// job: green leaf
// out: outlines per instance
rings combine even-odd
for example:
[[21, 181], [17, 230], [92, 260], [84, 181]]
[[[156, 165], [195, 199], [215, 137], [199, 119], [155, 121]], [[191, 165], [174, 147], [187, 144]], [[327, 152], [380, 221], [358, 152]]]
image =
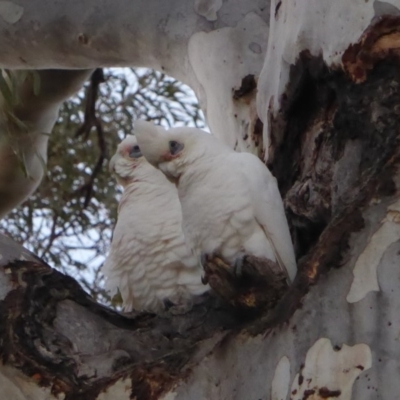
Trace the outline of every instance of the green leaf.
[[117, 293], [113, 296], [111, 300], [111, 304], [115, 307], [120, 306], [123, 304], [123, 300], [120, 292], [119, 289], [118, 289]]

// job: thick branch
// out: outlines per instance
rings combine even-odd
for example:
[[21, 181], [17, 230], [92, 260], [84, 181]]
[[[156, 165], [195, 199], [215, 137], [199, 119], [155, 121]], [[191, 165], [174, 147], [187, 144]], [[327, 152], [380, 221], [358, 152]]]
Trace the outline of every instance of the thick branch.
[[[125, 317], [94, 302], [73, 279], [55, 271], [31, 254], [5, 237], [0, 235], [1, 269], [0, 277], [1, 299], [0, 313], [1, 339], [0, 353], [4, 362], [31, 377], [35, 377], [38, 385], [51, 387], [53, 392], [59, 390], [66, 394], [68, 399], [93, 399], [120, 377], [129, 375], [134, 383], [136, 393], [142, 393], [138, 398], [145, 399], [160, 393], [173, 384], [181, 372], [181, 368], [192, 363], [191, 357], [197, 350], [197, 342], [209, 339], [211, 347], [222, 338], [229, 328], [239, 327], [241, 322], [228, 306], [222, 306], [214, 296], [208, 295], [187, 315], [158, 317], [150, 314], [132, 314]], [[154, 393], [151, 382], [154, 373], [158, 374], [157, 389]], [[20, 261], [10, 261], [19, 257]]]
[[195, 92], [207, 117], [208, 123], [213, 133], [222, 138], [233, 147], [262, 154], [261, 136], [256, 132], [255, 92], [244, 100], [233, 99], [233, 92], [239, 89], [243, 78], [249, 75], [258, 76], [263, 64], [268, 35], [269, 1], [249, 0], [223, 1], [211, 0], [190, 1], [184, 0], [139, 0], [133, 2], [129, 0], [106, 0], [72, 1], [67, 5], [49, 0], [22, 0], [17, 3], [8, 2], [5, 10], [0, 9], [0, 47], [2, 51], [0, 66], [11, 68], [92, 68], [110, 66], [150, 67], [164, 72], [190, 85]]
[[16, 100], [4, 99], [1, 103], [0, 128], [0, 218], [10, 211], [29, 196], [36, 189], [42, 178], [47, 158], [47, 146], [49, 135], [57, 119], [59, 110], [63, 102], [79, 90], [92, 71], [88, 70], [42, 70], [38, 72], [26, 71], [15, 71], [11, 73], [16, 80], [13, 96]]
[[197, 32], [205, 32], [228, 26], [234, 26], [246, 13], [255, 12], [267, 19], [269, 11], [267, 6], [259, 8], [259, 0], [241, 0], [233, 4], [225, 3], [216, 11], [224, 17], [210, 21], [193, 2], [182, 0], [172, 0], [167, 2], [160, 0], [140, 0], [133, 2], [126, 0], [91, 0], [83, 2], [75, 1], [67, 5], [49, 0], [22, 0], [17, 3], [10, 2], [9, 9], [0, 11], [0, 46], [3, 50], [0, 66], [8, 68], [91, 68], [102, 66], [146, 66], [169, 72], [176, 71], [175, 75], [187, 75], [184, 69], [188, 67], [187, 48], [190, 37]]

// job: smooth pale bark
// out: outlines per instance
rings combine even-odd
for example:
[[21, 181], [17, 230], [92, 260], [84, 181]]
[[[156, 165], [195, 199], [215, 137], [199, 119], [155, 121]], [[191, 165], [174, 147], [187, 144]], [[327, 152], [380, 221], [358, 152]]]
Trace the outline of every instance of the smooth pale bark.
[[233, 147], [262, 154], [262, 128], [256, 125], [257, 120], [254, 89], [234, 100], [233, 91], [241, 88], [243, 78], [251, 74], [257, 78], [263, 65], [268, 36], [269, 0], [231, 0], [223, 2], [219, 0], [148, 0], [95, 0], [60, 2], [49, 0], [24, 0], [16, 2], [0, 2], [0, 47], [2, 51], [0, 66], [10, 68], [92, 68], [102, 66], [129, 66], [153, 68], [164, 72], [190, 85], [195, 92], [207, 117], [211, 131], [222, 138]]
[[8, 99], [2, 99], [0, 119], [0, 218], [4, 217], [7, 213], [24, 201], [38, 186], [43, 176], [47, 157], [47, 145], [49, 136], [58, 117], [59, 110], [63, 102], [79, 90], [90, 75], [93, 70], [40, 70], [35, 77], [28, 71], [15, 71], [11, 72], [17, 77], [25, 76], [16, 86], [14, 96], [19, 98], [14, 104]]

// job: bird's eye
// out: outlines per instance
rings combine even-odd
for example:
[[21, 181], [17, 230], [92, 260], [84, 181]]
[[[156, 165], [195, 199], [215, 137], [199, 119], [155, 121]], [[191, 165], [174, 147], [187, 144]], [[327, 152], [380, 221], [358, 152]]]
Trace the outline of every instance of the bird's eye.
[[184, 147], [185, 146], [181, 143], [174, 141], [170, 141], [169, 144], [169, 149], [171, 154], [174, 155], [178, 154]]
[[138, 145], [134, 145], [136, 146], [133, 146], [129, 154], [129, 157], [132, 158], [140, 158], [142, 155], [140, 148]]

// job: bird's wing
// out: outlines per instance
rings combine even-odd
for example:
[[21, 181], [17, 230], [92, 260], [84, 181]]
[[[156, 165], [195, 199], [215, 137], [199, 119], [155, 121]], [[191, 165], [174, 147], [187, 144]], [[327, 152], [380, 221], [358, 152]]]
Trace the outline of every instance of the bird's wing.
[[236, 153], [236, 165], [240, 165], [241, 171], [244, 175], [249, 187], [254, 204], [255, 218], [262, 228], [274, 249], [277, 260], [280, 266], [285, 270], [292, 281], [296, 275], [297, 269], [293, 245], [285, 213], [282, 199], [278, 188], [276, 180], [265, 165], [254, 155], [247, 153]]

